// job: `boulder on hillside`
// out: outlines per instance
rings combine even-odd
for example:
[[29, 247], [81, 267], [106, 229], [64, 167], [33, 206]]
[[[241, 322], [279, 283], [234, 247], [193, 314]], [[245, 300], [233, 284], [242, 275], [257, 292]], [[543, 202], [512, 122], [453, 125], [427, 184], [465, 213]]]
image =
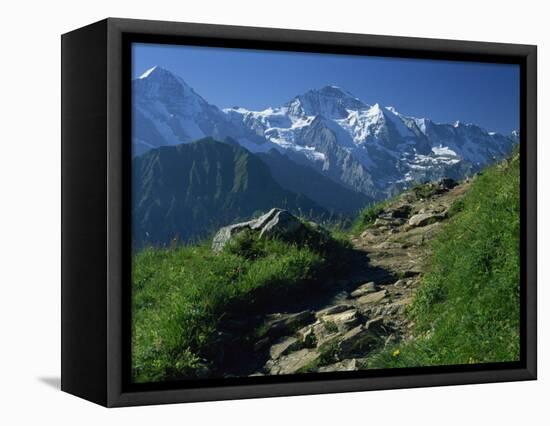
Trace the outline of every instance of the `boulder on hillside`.
[[414, 215], [409, 219], [408, 224], [411, 227], [421, 227], [437, 222], [444, 220], [448, 216], [444, 213], [421, 213]]
[[328, 233], [320, 226], [312, 222], [306, 224], [286, 210], [278, 208], [274, 208], [256, 219], [223, 227], [215, 234], [212, 244], [212, 250], [218, 252], [222, 250], [229, 241], [242, 232], [249, 230], [250, 231], [257, 232], [260, 238], [278, 238], [288, 241], [295, 241], [299, 237], [303, 240], [314, 238], [318, 241], [329, 238]]

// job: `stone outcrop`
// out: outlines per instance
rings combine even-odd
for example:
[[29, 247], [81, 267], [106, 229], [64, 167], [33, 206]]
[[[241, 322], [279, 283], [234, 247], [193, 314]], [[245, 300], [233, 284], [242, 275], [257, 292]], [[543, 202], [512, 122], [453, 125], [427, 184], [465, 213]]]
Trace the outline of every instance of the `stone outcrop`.
[[408, 225], [411, 227], [420, 227], [444, 220], [446, 217], [446, 213], [435, 213], [431, 212], [429, 213], [422, 213], [416, 214], [408, 220]]
[[311, 237], [319, 239], [328, 239], [330, 237], [324, 228], [312, 222], [305, 223], [295, 216], [286, 210], [278, 208], [274, 208], [256, 219], [226, 226], [218, 230], [213, 239], [212, 246], [213, 251], [218, 252], [222, 250], [228, 242], [232, 240], [236, 235], [246, 231], [257, 233], [260, 238], [279, 238], [283, 240], [292, 241], [298, 238], [302, 239], [306, 239]]

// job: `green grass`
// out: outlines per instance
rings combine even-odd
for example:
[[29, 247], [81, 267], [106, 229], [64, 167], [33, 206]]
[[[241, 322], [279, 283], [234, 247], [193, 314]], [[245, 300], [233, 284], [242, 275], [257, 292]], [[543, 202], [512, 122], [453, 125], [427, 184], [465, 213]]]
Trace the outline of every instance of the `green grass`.
[[194, 246], [166, 248], [147, 248], [135, 254], [133, 262], [132, 315], [132, 372], [135, 383], [198, 377], [207, 373], [221, 350], [219, 334], [220, 324], [227, 319], [238, 318], [240, 313], [246, 313], [248, 319], [269, 305], [297, 294], [318, 284], [345, 266], [345, 262], [339, 261], [338, 253], [346, 247], [328, 235], [321, 240], [308, 240], [298, 243], [286, 243], [276, 240], [261, 240], [250, 234], [243, 234], [218, 254], [214, 254], [206, 243]]
[[474, 180], [470, 189], [461, 203], [454, 206], [451, 219], [433, 243], [433, 254], [428, 271], [423, 280], [409, 312], [415, 322], [415, 338], [409, 343], [387, 348], [372, 358], [369, 364], [369, 368], [386, 368], [513, 361], [519, 359], [520, 342], [519, 333], [519, 231], [520, 227], [519, 172], [519, 156], [516, 152], [511, 159], [488, 169]]
[[447, 211], [447, 217], [451, 218], [452, 217], [464, 210], [464, 200], [462, 199], [456, 199], [452, 204]]
[[335, 322], [331, 321], [325, 321], [324, 324], [324, 326], [327, 332], [330, 333], [334, 333], [338, 332], [338, 328]]
[[[258, 239], [254, 234], [242, 234], [218, 254], [212, 253], [209, 241], [191, 246], [176, 246], [168, 248], [145, 248], [134, 255], [132, 274], [132, 373], [134, 382], [153, 382], [206, 376], [214, 370], [227, 342], [220, 333], [229, 322], [252, 318], [279, 302], [302, 297], [317, 290], [317, 286], [343, 276], [349, 270], [349, 236], [358, 234], [372, 225], [377, 217], [394, 200], [386, 200], [363, 209], [349, 231], [343, 226], [336, 226], [329, 232], [310, 239], [309, 232], [290, 242]], [[448, 213], [449, 221], [432, 244], [433, 254], [429, 267], [409, 312], [415, 323], [415, 338], [408, 343], [390, 347], [375, 354], [368, 362], [368, 368], [386, 368], [510, 361], [519, 359], [519, 157], [517, 153], [511, 160], [488, 169], [474, 180], [466, 196], [452, 205]], [[327, 345], [320, 349], [321, 356], [302, 370], [311, 371], [336, 359], [334, 346]], [[430, 195], [419, 185], [414, 191], [419, 198]], [[245, 344], [245, 336], [237, 336]], [[254, 333], [253, 324], [247, 332]]]

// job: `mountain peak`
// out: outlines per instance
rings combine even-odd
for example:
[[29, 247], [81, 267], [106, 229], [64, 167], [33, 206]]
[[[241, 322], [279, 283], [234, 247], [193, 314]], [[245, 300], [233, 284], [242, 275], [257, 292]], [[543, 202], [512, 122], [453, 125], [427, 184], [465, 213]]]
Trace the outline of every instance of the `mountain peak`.
[[314, 92], [317, 91], [320, 93], [327, 95], [331, 95], [337, 97], [348, 97], [352, 96], [350, 93], [340, 87], [336, 85], [328, 85], [324, 86], [319, 89], [314, 89], [310, 91]]
[[287, 105], [291, 114], [297, 116], [309, 116], [322, 115], [328, 118], [335, 119], [345, 118], [348, 114], [347, 110], [365, 109], [366, 105], [348, 92], [341, 88], [335, 85], [328, 85], [317, 89], [311, 89], [303, 94], [297, 96], [291, 101]]
[[175, 74], [168, 70], [157, 65], [156, 65], [143, 72], [137, 79], [142, 80], [150, 78], [162, 78], [171, 77], [176, 79], [180, 79]]
[[157, 65], [155, 65], [144, 72], [136, 79], [134, 81], [139, 87], [147, 87], [150, 92], [166, 91], [166, 93], [173, 92], [174, 96], [178, 96], [182, 95], [200, 98], [194, 91], [181, 77], [170, 71]]
[[143, 79], [146, 78], [158, 68], [158, 66], [156, 65], [148, 69], [142, 74], [140, 75], [139, 79]]
[[155, 65], [144, 72], [139, 76], [137, 80], [148, 81], [166, 82], [170, 82], [177, 81], [182, 85], [187, 87], [187, 84], [178, 76], [174, 73], [168, 70], [157, 65]]
[[[207, 102], [199, 95], [180, 77], [174, 73], [159, 66], [153, 66], [145, 71], [140, 77], [132, 81], [132, 89], [137, 103], [142, 106], [147, 105], [148, 113], [157, 116], [162, 116], [166, 121], [182, 119], [184, 117], [201, 117], [204, 121], [210, 110]], [[168, 144], [173, 144], [196, 139], [211, 134], [201, 130], [199, 126], [192, 126], [183, 132], [172, 130], [163, 130], [161, 133], [165, 139], [172, 141]], [[222, 115], [221, 110], [212, 114]]]
[[343, 100], [346, 102], [350, 102], [355, 103], [359, 102], [360, 104], [364, 105], [361, 101], [350, 92], [338, 85], [330, 84], [317, 89], [311, 89], [299, 96], [321, 96], [338, 100]]

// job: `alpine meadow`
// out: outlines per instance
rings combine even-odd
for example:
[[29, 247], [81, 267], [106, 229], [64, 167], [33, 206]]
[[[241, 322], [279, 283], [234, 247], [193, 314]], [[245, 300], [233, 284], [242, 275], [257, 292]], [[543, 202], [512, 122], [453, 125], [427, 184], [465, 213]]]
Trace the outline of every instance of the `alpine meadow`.
[[[520, 354], [520, 191], [519, 108], [513, 104], [519, 86], [516, 66], [443, 64], [433, 75], [425, 76], [425, 60], [368, 59], [249, 51], [141, 44], [133, 47], [132, 114], [132, 193], [131, 350], [132, 382], [140, 383], [457, 365], [518, 361]], [[384, 70], [390, 66], [400, 70], [389, 76]], [[203, 90], [216, 99], [211, 102], [200, 94]], [[383, 106], [389, 100], [396, 106]]]

